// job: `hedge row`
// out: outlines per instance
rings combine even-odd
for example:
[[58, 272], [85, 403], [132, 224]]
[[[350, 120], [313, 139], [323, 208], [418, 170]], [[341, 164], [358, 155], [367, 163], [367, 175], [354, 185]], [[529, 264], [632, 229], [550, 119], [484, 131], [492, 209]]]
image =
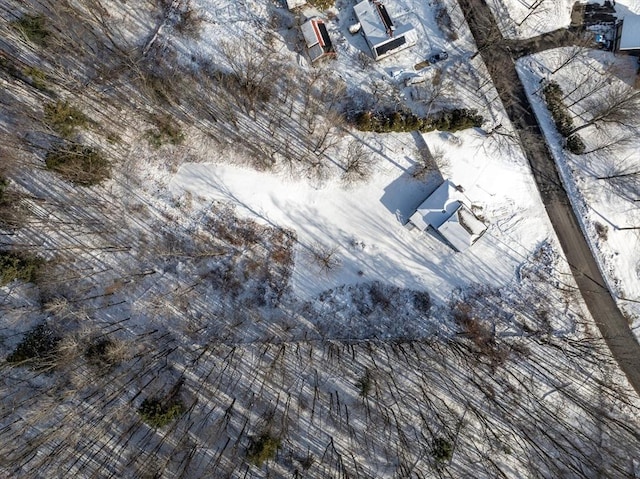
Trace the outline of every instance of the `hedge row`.
[[565, 147], [574, 154], [583, 154], [586, 149], [585, 145], [581, 137], [576, 134], [572, 134], [574, 128], [573, 119], [563, 101], [564, 95], [558, 83], [554, 81], [549, 81], [544, 87], [542, 91], [548, 108], [551, 114], [557, 129], [562, 136], [566, 139]]
[[414, 131], [427, 132], [435, 130], [453, 132], [474, 127], [480, 127], [485, 120], [474, 109], [455, 109], [441, 112], [437, 115], [429, 117], [420, 117], [412, 113], [399, 111], [389, 112], [381, 111], [377, 112], [365, 111], [355, 115], [355, 125], [359, 130], [382, 133], [389, 132], [409, 132]]

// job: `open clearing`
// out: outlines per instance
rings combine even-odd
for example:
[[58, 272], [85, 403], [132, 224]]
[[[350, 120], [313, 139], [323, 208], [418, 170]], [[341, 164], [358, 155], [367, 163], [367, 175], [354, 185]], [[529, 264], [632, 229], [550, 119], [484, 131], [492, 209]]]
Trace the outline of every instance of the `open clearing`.
[[[282, 177], [224, 165], [203, 163], [183, 166], [171, 183], [171, 189], [179, 196], [181, 190], [189, 191], [195, 199], [228, 201], [236, 206], [238, 212], [266, 223], [294, 229], [298, 235], [297, 260], [293, 278], [293, 289], [303, 297], [310, 297], [337, 285], [382, 280], [403, 287], [425, 289], [443, 302], [453, 289], [471, 283], [489, 284], [502, 286], [514, 281], [516, 268], [538, 245], [550, 239], [549, 227], [523, 157], [515, 150], [507, 158], [494, 140], [474, 131], [469, 131], [456, 136], [454, 141], [446, 134], [431, 133], [424, 136], [433, 150], [441, 150], [447, 162], [447, 176], [460, 186], [490, 227], [484, 236], [466, 252], [457, 253], [433, 236], [403, 226], [418, 205], [438, 186], [441, 176], [433, 175], [430, 180], [412, 178], [410, 173], [415, 166], [415, 145], [411, 134], [362, 137], [363, 143], [380, 145], [380, 155], [372, 179], [367, 183], [348, 188], [338, 183], [315, 188], [304, 182], [292, 181]], [[335, 250], [336, 267], [324, 274], [312, 260], [310, 250], [319, 245]]]

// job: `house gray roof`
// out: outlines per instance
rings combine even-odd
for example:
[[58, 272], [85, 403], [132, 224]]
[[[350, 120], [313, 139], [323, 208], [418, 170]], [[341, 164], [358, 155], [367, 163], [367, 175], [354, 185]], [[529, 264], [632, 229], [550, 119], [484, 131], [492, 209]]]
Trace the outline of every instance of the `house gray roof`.
[[631, 15], [631, 14], [624, 17], [622, 27], [619, 46], [619, 50], [631, 50], [640, 49], [640, 15]]
[[334, 50], [326, 26], [322, 20], [318, 18], [311, 18], [301, 25], [301, 29], [308, 49], [308, 53], [312, 62], [326, 55], [334, 53]]
[[362, 26], [362, 30], [370, 46], [373, 51], [374, 57], [378, 58], [397, 50], [410, 46], [416, 43], [416, 35], [415, 31], [411, 25], [405, 25], [395, 24], [392, 19], [385, 5], [379, 0], [363, 0], [354, 6], [354, 11], [358, 20]]

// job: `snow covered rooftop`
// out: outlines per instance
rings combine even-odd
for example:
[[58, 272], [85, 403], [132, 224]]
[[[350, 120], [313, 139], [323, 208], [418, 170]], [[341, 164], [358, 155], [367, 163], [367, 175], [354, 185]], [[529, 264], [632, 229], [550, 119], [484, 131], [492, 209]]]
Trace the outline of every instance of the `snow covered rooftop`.
[[462, 203], [457, 211], [442, 224], [437, 230], [456, 250], [463, 251], [470, 247], [486, 230], [487, 226], [483, 223]]
[[446, 180], [420, 205], [410, 219], [411, 223], [422, 230], [426, 230], [430, 227], [435, 230], [458, 251], [464, 251], [474, 243], [484, 232], [488, 228], [461, 202], [464, 196], [453, 182]]
[[320, 18], [311, 18], [301, 25], [301, 29], [307, 45], [309, 55], [312, 62], [317, 60], [326, 55], [333, 54], [334, 51], [328, 32], [324, 23]]
[[417, 42], [417, 36], [414, 28], [410, 25], [396, 25], [391, 18], [385, 5], [381, 2], [376, 0], [372, 1], [364, 0], [354, 6], [354, 11], [362, 27], [365, 37], [375, 59], [379, 59], [413, 45]]
[[640, 15], [627, 15], [624, 19], [622, 24], [620, 40], [619, 46], [619, 50], [631, 50], [640, 49]]
[[428, 197], [418, 207], [415, 213], [411, 216], [410, 221], [421, 230], [425, 230], [429, 225], [437, 229], [455, 213], [459, 208], [461, 203], [458, 199], [461, 195], [454, 183], [447, 179]]
[[287, 7], [289, 10], [293, 10], [299, 7], [306, 5], [306, 0], [286, 0]]

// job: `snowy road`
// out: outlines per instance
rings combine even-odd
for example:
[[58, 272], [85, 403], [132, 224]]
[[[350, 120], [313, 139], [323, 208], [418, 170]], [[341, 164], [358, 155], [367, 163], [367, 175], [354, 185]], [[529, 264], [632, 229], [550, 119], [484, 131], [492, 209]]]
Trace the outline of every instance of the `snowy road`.
[[546, 209], [585, 302], [611, 352], [636, 392], [640, 395], [640, 347], [633, 334], [626, 319], [615, 303], [580, 227], [567, 194], [560, 181], [553, 158], [546, 147], [545, 140], [516, 71], [514, 63], [504, 38], [500, 36], [498, 27], [486, 3], [481, 0], [459, 0], [460, 4], [483, 59], [489, 71], [510, 119], [519, 132], [520, 138]]

